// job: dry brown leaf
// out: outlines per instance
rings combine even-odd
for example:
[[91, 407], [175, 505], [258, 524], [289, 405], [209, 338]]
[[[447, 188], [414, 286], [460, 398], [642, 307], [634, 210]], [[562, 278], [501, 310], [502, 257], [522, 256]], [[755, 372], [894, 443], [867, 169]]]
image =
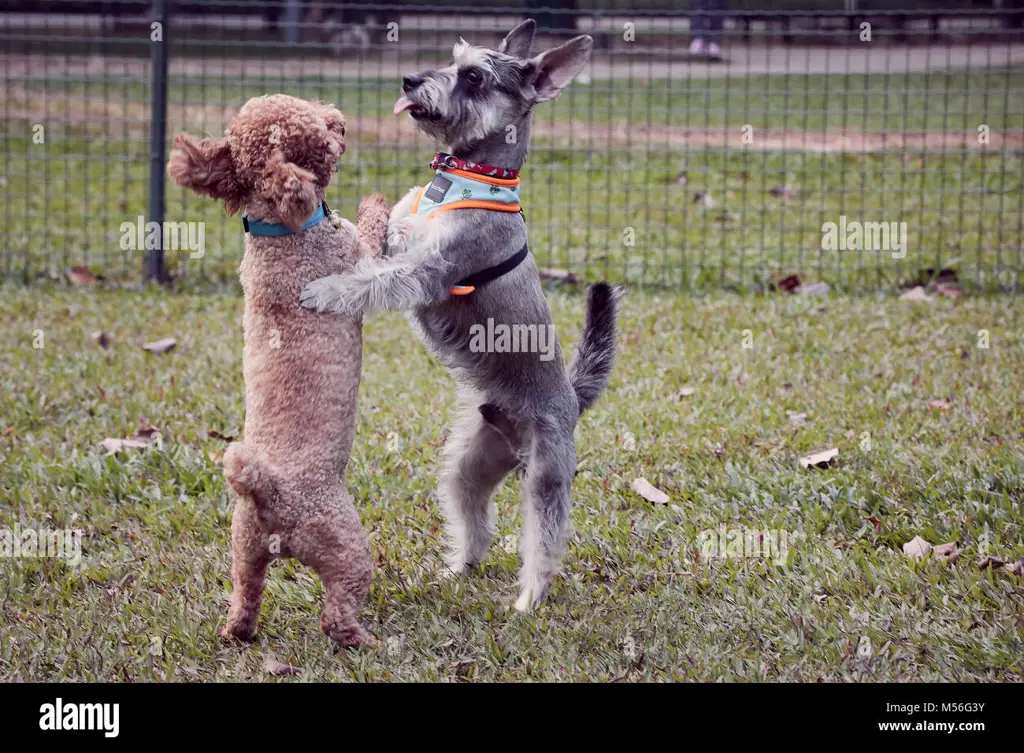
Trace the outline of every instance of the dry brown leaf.
[[632, 489], [645, 499], [656, 504], [667, 504], [669, 501], [669, 496], [649, 483], [645, 478], [640, 477], [634, 480], [631, 485]]
[[2, 433], [4, 437], [8, 436], [14, 432], [15, 428], [13, 425], [10, 425], [5, 428]]
[[149, 441], [136, 439], [128, 439], [106, 438], [101, 443], [102, 447], [107, 450], [107, 454], [111, 455], [123, 449], [147, 449], [151, 444]]
[[952, 542], [936, 546], [933, 550], [933, 555], [939, 559], [945, 560], [947, 564], [951, 566], [956, 563], [959, 557], [959, 551], [957, 542]]
[[979, 570], [994, 569], [998, 569], [1003, 568], [1006, 564], [1004, 561], [997, 557], [988, 556], [980, 560], [977, 564]]
[[776, 284], [778, 288], [788, 293], [793, 293], [802, 285], [802, 277], [798, 274], [793, 274], [779, 280]]
[[111, 338], [106, 332], [99, 330], [92, 333], [90, 337], [91, 341], [96, 345], [104, 349], [108, 348], [111, 343]]
[[926, 294], [923, 286], [918, 285], [905, 291], [899, 298], [903, 300], [914, 301], [928, 301], [932, 300], [931, 297]]
[[949, 402], [944, 399], [936, 399], [929, 402], [928, 406], [930, 410], [947, 410], [951, 407]]
[[1012, 563], [1007, 563], [997, 557], [988, 556], [978, 562], [978, 566], [980, 570], [993, 569], [1008, 575], [1012, 575], [1021, 576], [1024, 572], [1024, 558]]
[[786, 185], [776, 185], [769, 190], [769, 193], [774, 196], [777, 196], [788, 199], [792, 199], [796, 198], [797, 194], [796, 190], [792, 186]]
[[574, 285], [578, 284], [582, 281], [579, 276], [573, 272], [564, 269], [554, 268], [545, 268], [538, 270], [540, 278], [544, 280], [560, 282]]
[[827, 295], [830, 289], [828, 283], [824, 282], [820, 282], [811, 284], [801, 285], [794, 291], [798, 294], [811, 296], [812, 295]]
[[687, 386], [682, 388], [675, 393], [674, 397], [678, 398], [683, 397], [687, 397], [695, 393], [695, 388]]
[[75, 285], [95, 285], [99, 278], [83, 266], [76, 266], [71, 269], [69, 275], [70, 281]]
[[839, 453], [838, 448], [831, 448], [831, 449], [805, 457], [800, 459], [801, 466], [805, 468], [815, 467], [820, 468], [826, 468], [831, 467]]
[[912, 560], [919, 560], [926, 556], [933, 548], [931, 544], [919, 536], [915, 536], [911, 541], [904, 544], [902, 548], [904, 554]]
[[208, 430], [207, 435], [212, 438], [217, 439], [228, 442], [233, 442], [236, 438], [232, 436], [226, 436], [215, 430]]
[[285, 664], [275, 659], [268, 659], [264, 666], [264, 671], [268, 674], [276, 676], [296, 676], [301, 674], [302, 670], [299, 668]]
[[159, 340], [143, 344], [142, 348], [147, 351], [160, 354], [161, 353], [165, 353], [173, 349], [176, 345], [176, 338], [170, 337]]

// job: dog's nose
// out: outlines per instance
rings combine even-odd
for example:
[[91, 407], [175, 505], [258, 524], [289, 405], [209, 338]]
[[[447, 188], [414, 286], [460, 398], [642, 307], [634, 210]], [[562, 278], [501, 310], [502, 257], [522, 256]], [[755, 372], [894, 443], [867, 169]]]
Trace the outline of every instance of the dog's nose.
[[415, 75], [411, 76], [407, 76], [403, 77], [403, 85], [402, 87], [404, 92], [408, 92], [418, 87], [422, 83], [423, 79]]

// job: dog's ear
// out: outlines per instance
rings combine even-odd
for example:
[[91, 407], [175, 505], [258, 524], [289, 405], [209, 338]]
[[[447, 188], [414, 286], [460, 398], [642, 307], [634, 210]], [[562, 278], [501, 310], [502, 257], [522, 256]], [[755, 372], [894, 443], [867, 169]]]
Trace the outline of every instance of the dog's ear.
[[281, 220], [294, 231], [300, 230], [302, 225], [314, 212], [318, 204], [314, 174], [291, 162], [285, 161], [283, 153], [279, 150], [275, 150], [267, 162], [259, 188], [259, 193], [272, 203]]
[[589, 60], [593, 45], [592, 36], [580, 35], [559, 46], [530, 59], [531, 75], [531, 82], [536, 92], [534, 101], [543, 102], [555, 99], [568, 84], [578, 75]]
[[497, 52], [524, 59], [528, 57], [530, 48], [532, 44], [536, 30], [536, 22], [532, 19], [527, 19], [511, 30], [497, 48]]
[[323, 114], [329, 135], [337, 143], [338, 157], [345, 152], [345, 121], [343, 115], [335, 106], [327, 104], [321, 105]]
[[238, 179], [227, 138], [210, 138], [198, 140], [183, 131], [175, 136], [168, 164], [168, 174], [178, 184], [218, 199], [224, 200], [229, 214], [238, 211], [245, 193]]

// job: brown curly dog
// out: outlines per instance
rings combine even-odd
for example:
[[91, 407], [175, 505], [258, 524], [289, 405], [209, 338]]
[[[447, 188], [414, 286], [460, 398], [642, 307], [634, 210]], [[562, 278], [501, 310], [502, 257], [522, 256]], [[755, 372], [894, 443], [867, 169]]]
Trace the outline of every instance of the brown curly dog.
[[224, 638], [250, 639], [255, 633], [267, 568], [276, 556], [293, 556], [321, 576], [325, 591], [321, 630], [343, 647], [374, 643], [374, 637], [360, 626], [359, 615], [371, 581], [372, 564], [367, 537], [345, 484], [344, 474], [353, 443], [361, 365], [361, 316], [321, 316], [299, 306], [299, 293], [309, 281], [347, 270], [363, 257], [381, 253], [390, 207], [379, 194], [366, 198], [359, 208], [358, 230], [323, 206], [326, 189], [345, 146], [343, 115], [332, 106], [274, 94], [249, 100], [229, 125], [224, 138], [198, 140], [182, 132], [176, 136], [167, 172], [179, 184], [224, 201], [229, 213], [245, 211], [246, 248], [239, 272], [245, 298], [244, 328], [245, 440], [231, 445], [224, 457], [224, 472], [236, 499], [232, 528], [233, 590], [227, 622], [220, 631]]

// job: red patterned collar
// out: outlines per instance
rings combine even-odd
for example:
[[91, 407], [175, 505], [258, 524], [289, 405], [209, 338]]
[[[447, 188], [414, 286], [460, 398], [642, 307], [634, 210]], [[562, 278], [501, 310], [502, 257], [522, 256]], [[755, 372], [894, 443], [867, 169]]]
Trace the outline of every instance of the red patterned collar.
[[474, 162], [458, 158], [452, 155], [443, 153], [436, 153], [430, 165], [431, 169], [456, 169], [502, 179], [514, 179], [518, 177], [520, 171], [516, 169], [509, 169]]

